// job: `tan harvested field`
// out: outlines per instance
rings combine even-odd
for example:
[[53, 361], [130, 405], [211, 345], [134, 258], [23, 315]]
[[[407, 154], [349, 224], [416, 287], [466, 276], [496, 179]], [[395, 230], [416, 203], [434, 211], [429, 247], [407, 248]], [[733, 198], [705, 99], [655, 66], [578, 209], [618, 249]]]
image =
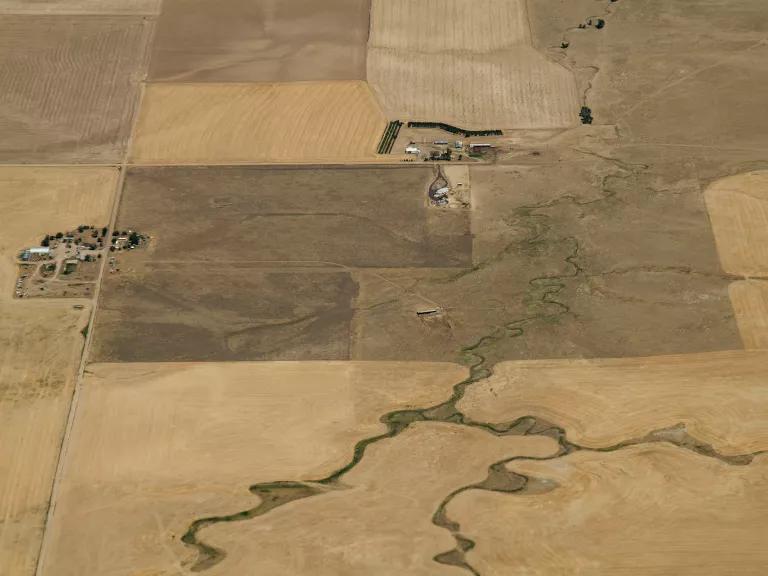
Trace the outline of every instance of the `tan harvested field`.
[[557, 460], [545, 462], [521, 461], [508, 465], [514, 472], [554, 483], [554, 489], [542, 494], [514, 495], [470, 490], [457, 497], [448, 509], [449, 517], [461, 524], [463, 534], [477, 542], [477, 546], [466, 555], [480, 575], [520, 574], [542, 576], [566, 574], [667, 576], [671, 574], [691, 576], [762, 575], [768, 562], [768, 550], [765, 546], [765, 519], [768, 515], [768, 456], [760, 456], [747, 466], [734, 466], [666, 444], [647, 446], [637, 446], [607, 454], [579, 452]]
[[371, 161], [376, 159], [375, 151], [387, 122], [366, 83], [354, 82], [312, 82], [272, 84], [152, 84], [147, 87], [132, 149], [131, 160], [137, 164], [253, 163], [330, 163]]
[[0, 94], [0, 163], [112, 163], [120, 160], [129, 134], [138, 88], [146, 62], [146, 45], [152, 32], [153, 20], [137, 16], [19, 16], [0, 16], [0, 72], [3, 88]]
[[583, 360], [553, 360], [506, 362], [496, 365], [492, 377], [470, 388], [458, 407], [473, 419], [484, 422], [507, 422], [526, 415], [533, 415], [558, 424], [566, 430], [570, 441], [592, 448], [609, 446], [625, 440], [642, 437], [650, 431], [683, 423], [691, 435], [722, 453], [732, 455], [768, 449], [768, 423], [763, 416], [768, 408], [768, 389], [765, 384], [768, 361], [768, 351], [728, 351], [712, 353], [654, 357]]
[[[185, 363], [90, 364], [72, 437], [46, 561], [46, 574], [176, 574], [192, 554], [178, 539], [192, 521], [201, 515], [233, 512], [258, 505], [258, 497], [248, 494], [248, 487], [255, 482], [297, 478], [320, 478], [346, 463], [356, 440], [385, 431], [378, 418], [385, 411], [439, 403], [468, 372], [461, 366], [445, 363], [364, 362], [287, 362], [283, 363]], [[494, 447], [493, 455], [516, 446], [532, 454], [553, 448], [548, 440], [492, 439], [483, 434], [448, 433], [442, 435], [443, 451], [450, 453], [451, 435], [474, 441], [466, 448], [479, 447], [483, 439]], [[389, 497], [378, 493], [378, 486], [389, 484], [392, 491], [407, 489], [407, 484], [395, 474], [376, 480], [387, 469], [385, 465], [379, 474], [366, 474], [371, 497], [384, 506]], [[442, 475], [436, 469], [429, 473], [428, 462], [442, 462], [431, 455], [422, 462], [419, 474]], [[250, 538], [238, 538], [248, 523], [234, 526], [233, 542], [247, 544]], [[428, 443], [415, 442], [416, 454], [429, 454]], [[275, 561], [286, 548], [279, 546], [265, 562]], [[452, 477], [451, 460], [444, 462], [446, 476]], [[474, 449], [471, 458], [489, 458]], [[457, 458], [468, 457], [456, 450]]]
[[745, 349], [768, 349], [768, 281], [762, 280], [747, 280], [732, 283], [729, 288], [729, 293]]
[[83, 342], [80, 333], [87, 321], [91, 306], [85, 300], [73, 301], [84, 305], [84, 310], [74, 310], [72, 301], [12, 300], [16, 271], [13, 261], [19, 248], [38, 243], [45, 233], [74, 227], [83, 222], [105, 223], [108, 219], [111, 198], [116, 182], [116, 170], [84, 168], [1, 167], [0, 172], [0, 213], [13, 216], [4, 219], [0, 234], [0, 418], [3, 425], [0, 435], [0, 574], [33, 575], [62, 435], [65, 426], [74, 378]]
[[78, 15], [101, 14], [121, 15], [126, 14], [144, 14], [151, 15], [159, 12], [162, 0], [0, 0], [0, 13], [39, 15], [60, 15], [67, 14]]
[[368, 79], [388, 117], [422, 121], [441, 121], [472, 129], [568, 127], [577, 124], [579, 100], [573, 75], [569, 70], [549, 60], [530, 46], [525, 1], [485, 0], [479, 3], [468, 0], [416, 2], [409, 0], [374, 0], [372, 5], [371, 28], [368, 53]]
[[0, 301], [11, 300], [17, 271], [14, 263], [19, 250], [32, 245], [38, 245], [45, 234], [70, 229], [81, 224], [101, 226], [108, 224], [112, 197], [117, 181], [118, 173], [114, 168], [82, 168], [73, 166], [64, 168], [40, 167], [0, 167], [0, 213], [14, 216], [5, 220], [0, 228]]
[[321, 495], [274, 511], [268, 516], [240, 524], [219, 524], [202, 533], [208, 542], [231, 553], [209, 572], [212, 576], [248, 572], [281, 575], [319, 575], [326, 576], [368, 574], [385, 576], [393, 574], [448, 575], [458, 576], [464, 573], [459, 567], [436, 563], [432, 557], [453, 549], [455, 543], [448, 532], [432, 523], [432, 517], [444, 497], [453, 490], [483, 479], [488, 466], [501, 458], [513, 456], [546, 457], [557, 451], [557, 444], [547, 437], [495, 437], [480, 431], [439, 423], [418, 423], [395, 439], [372, 446], [364, 462], [343, 478], [345, 489]]
[[757, 277], [768, 276], [768, 171], [757, 171], [726, 178], [716, 181], [706, 191], [705, 196], [721, 262], [725, 271], [732, 274]]
[[307, 2], [303, 0], [229, 0], [225, 2], [214, 0], [164, 0], [155, 41], [149, 75], [152, 81], [258, 82], [322, 80], [364, 80], [369, 12], [369, 0], [327, 0], [323, 2]]
[[0, 307], [0, 419], [3, 427], [0, 435], [0, 573], [17, 576], [31, 576], [34, 572], [49, 501], [51, 486], [68, 412], [74, 378], [82, 346], [82, 338], [79, 333], [87, 321], [89, 310], [74, 310], [71, 304], [29, 302], [17, 305], [3, 303]]

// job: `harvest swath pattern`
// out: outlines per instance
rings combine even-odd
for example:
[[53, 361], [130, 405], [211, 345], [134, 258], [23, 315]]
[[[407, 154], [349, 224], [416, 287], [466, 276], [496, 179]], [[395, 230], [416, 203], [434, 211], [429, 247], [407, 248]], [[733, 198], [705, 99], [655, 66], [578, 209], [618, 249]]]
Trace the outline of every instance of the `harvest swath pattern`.
[[387, 123], [367, 85], [360, 81], [330, 82], [247, 84], [155, 84], [148, 86], [134, 141], [132, 160], [136, 163], [197, 163], [334, 162], [375, 160], [376, 146]]
[[570, 71], [550, 61], [531, 47], [525, 21], [524, 3], [487, 0], [485, 13], [469, 0], [453, 0], [448, 3], [376, 0], [373, 4], [368, 57], [368, 78], [388, 116], [413, 120], [436, 120], [471, 128], [549, 128], [570, 126], [575, 123], [578, 99], [574, 80]]

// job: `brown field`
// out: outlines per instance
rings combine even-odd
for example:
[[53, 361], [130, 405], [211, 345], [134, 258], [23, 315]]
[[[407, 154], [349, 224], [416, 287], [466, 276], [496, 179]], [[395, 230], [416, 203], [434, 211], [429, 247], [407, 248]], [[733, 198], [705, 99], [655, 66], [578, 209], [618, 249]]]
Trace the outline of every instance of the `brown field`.
[[768, 171], [757, 171], [721, 179], [712, 184], [706, 191], [706, 200], [721, 262], [724, 270], [732, 274], [757, 277], [768, 276]]
[[68, 14], [109, 14], [113, 15], [134, 14], [146, 14], [151, 15], [159, 12], [162, 0], [0, 0], [0, 13], [40, 15], [51, 14], [59, 15]]
[[511, 421], [525, 415], [534, 415], [558, 424], [566, 430], [570, 441], [592, 448], [609, 446], [628, 439], [642, 437], [650, 431], [684, 423], [689, 434], [724, 454], [740, 454], [768, 448], [768, 423], [762, 415], [768, 406], [768, 390], [765, 386], [768, 351], [733, 351], [690, 355], [588, 360], [554, 360], [507, 362], [496, 365], [492, 378], [471, 387], [458, 407], [471, 418], [485, 422]]
[[368, 32], [369, 0], [335, 0], [318, 3], [309, 3], [302, 0], [236, 0], [223, 3], [215, 0], [164, 0], [149, 73], [151, 80], [211, 82], [278, 82], [317, 80], [365, 80], [366, 43]]
[[[592, 0], [558, 0], [550, 2], [529, 2], [534, 44], [556, 60], [576, 71], [580, 94], [584, 94], [598, 124], [614, 124], [620, 126], [622, 143], [682, 147], [677, 151], [689, 161], [691, 152], [698, 149], [710, 151], [709, 161], [715, 165], [725, 161], [728, 148], [762, 150], [762, 160], [767, 146], [768, 119], [762, 111], [768, 95], [768, 46], [764, 39], [768, 16], [763, 0], [742, 0], [736, 4], [728, 0], [692, 0], [628, 2], [596, 2]], [[578, 25], [591, 18], [603, 18], [607, 25], [602, 29], [578, 29]], [[562, 39], [570, 43], [566, 50], [559, 49]], [[715, 171], [716, 178], [726, 175], [728, 171]]]
[[138, 87], [146, 60], [145, 47], [154, 26], [153, 20], [140, 17], [110, 17], [28, 16], [0, 16], [0, 77], [4, 88], [0, 93], [0, 163], [57, 162], [115, 162], [120, 159], [129, 133]]
[[133, 168], [128, 172], [117, 228], [135, 228], [152, 237], [147, 251], [119, 256], [120, 273], [108, 275], [98, 316], [92, 358], [104, 361], [241, 360], [341, 360], [350, 358], [351, 323], [355, 311], [360, 274], [380, 285], [389, 283], [377, 273], [357, 270], [372, 268], [465, 267], [471, 265], [471, 240], [467, 210], [435, 211], [426, 208], [427, 187], [434, 176], [432, 168], [344, 168], [168, 167], [164, 168]]
[[388, 117], [415, 120], [443, 121], [467, 128], [547, 128], [573, 126], [578, 120], [578, 98], [574, 80], [570, 71], [550, 61], [531, 47], [523, 1], [484, 0], [479, 3], [468, 0], [452, 0], [448, 2], [412, 2], [408, 0], [373, 0], [368, 56], [368, 79]]
[[365, 82], [303, 82], [275, 84], [154, 84], [147, 87], [131, 153], [132, 161], [139, 164], [301, 163], [359, 162], [376, 160], [375, 150], [387, 123]]
[[[8, 215], [0, 229], [0, 418], [3, 424], [0, 442], [0, 574], [31, 575], [34, 571], [54, 473], [83, 341], [79, 331], [85, 326], [89, 313], [89, 302], [82, 300], [69, 301], [13, 300], [13, 285], [16, 273], [13, 261], [19, 248], [38, 243], [45, 233], [74, 227], [84, 222], [107, 222], [117, 175], [111, 168], [0, 168], [0, 213]], [[84, 310], [73, 310], [73, 303], [84, 304]]]
[[729, 288], [729, 293], [745, 349], [768, 349], [768, 282], [764, 281], [747, 280], [732, 283]]
[[[385, 430], [377, 417], [388, 410], [433, 404], [448, 395], [452, 386], [466, 376], [466, 369], [454, 364], [426, 363], [290, 363], [98, 364], [89, 366], [73, 434], [46, 561], [46, 574], [177, 574], [190, 558], [190, 550], [178, 542], [190, 522], [201, 515], [234, 511], [257, 505], [258, 499], [248, 493], [248, 486], [258, 481], [321, 477], [346, 463], [356, 440]], [[552, 447], [542, 439], [531, 441], [486, 439], [497, 450], [518, 446], [533, 454]], [[366, 482], [374, 484], [376, 474], [368, 473]], [[443, 451], [450, 451], [450, 438], [445, 438]], [[472, 458], [482, 458], [476, 450], [468, 450]], [[279, 545], [272, 553], [279, 555], [284, 548]], [[379, 506], [388, 500], [382, 493]]]
[[543, 494], [513, 495], [482, 491], [465, 491], [448, 508], [449, 517], [460, 523], [464, 534], [478, 543], [467, 555], [475, 569], [483, 575], [520, 574], [543, 576], [559, 574], [619, 575], [640, 574], [651, 576], [684, 575], [720, 576], [726, 574], [762, 576], [768, 563], [768, 551], [765, 546], [765, 519], [768, 515], [768, 459], [764, 454], [748, 466], [734, 466], [669, 445], [658, 444], [637, 446], [608, 454], [579, 452], [557, 460], [545, 462], [521, 461], [508, 465], [514, 472], [556, 483], [554, 489]]

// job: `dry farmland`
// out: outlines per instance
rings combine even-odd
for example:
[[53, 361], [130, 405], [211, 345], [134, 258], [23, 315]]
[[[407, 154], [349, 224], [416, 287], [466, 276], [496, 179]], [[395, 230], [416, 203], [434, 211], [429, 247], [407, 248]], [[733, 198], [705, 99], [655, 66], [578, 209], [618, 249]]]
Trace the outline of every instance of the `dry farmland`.
[[[432, 168], [311, 168], [207, 167], [132, 168], [128, 174], [118, 219], [118, 228], [132, 226], [151, 236], [149, 251], [121, 256], [120, 272], [106, 278], [103, 300], [98, 314], [94, 357], [103, 361], [170, 360], [247, 360], [346, 359], [350, 357], [350, 327], [358, 291], [357, 268], [461, 268], [472, 264], [468, 213], [462, 210], [434, 211], [426, 207], [426, 191], [434, 174]], [[387, 281], [374, 274], [379, 285]]]
[[103, 14], [117, 15], [128, 14], [143, 14], [152, 15], [159, 12], [161, 0], [0, 0], [0, 14], [5, 13], [39, 15], [54, 15], [70, 14], [74, 15]]
[[467, 128], [483, 129], [498, 128], [550, 128], [571, 126], [577, 122], [579, 101], [572, 73], [567, 69], [550, 61], [531, 47], [525, 13], [525, 3], [521, 1], [485, 0], [479, 3], [468, 0], [453, 0], [449, 3], [373, 0], [368, 57], [368, 79], [388, 116], [406, 119], [449, 122]]
[[707, 205], [722, 265], [725, 271], [732, 274], [755, 277], [768, 276], [768, 171], [761, 171], [734, 176], [717, 181], [706, 190]]
[[592, 448], [608, 446], [633, 438], [641, 438], [649, 431], [684, 424], [691, 435], [722, 453], [732, 455], [768, 449], [768, 423], [761, 416], [768, 405], [768, 391], [764, 385], [768, 351], [732, 351], [689, 355], [587, 360], [554, 360], [507, 362], [497, 365], [491, 378], [472, 387], [459, 405], [460, 409], [473, 419], [485, 422], [506, 422], [530, 414], [558, 424], [566, 430], [570, 441]]
[[385, 119], [365, 82], [303, 82], [278, 84], [152, 84], [147, 87], [132, 149], [132, 161], [139, 164], [163, 164], [290, 163], [308, 163], [357, 162], [374, 160], [376, 148], [386, 123]]
[[154, 43], [150, 77], [154, 81], [203, 81], [207, 82], [240, 81], [261, 82], [319, 80], [365, 80], [366, 41], [368, 34], [368, 0], [333, 0], [320, 3], [309, 3], [302, 0], [231, 0], [223, 3], [215, 0], [164, 0], [156, 39]]
[[[246, 489], [254, 482], [296, 477], [310, 479], [326, 475], [346, 462], [356, 441], [385, 430], [378, 420], [380, 413], [438, 402], [468, 373], [462, 366], [444, 363], [389, 363], [287, 362], [283, 363], [91, 364], [85, 381], [51, 538], [46, 573], [58, 575], [103, 574], [175, 574], [190, 560], [190, 550], [179, 543], [179, 537], [198, 515], [235, 511], [255, 506], [259, 500]], [[514, 445], [536, 454], [546, 442], [496, 441], [494, 455]], [[374, 476], [368, 475], [370, 497], [378, 499]], [[449, 438], [443, 438], [443, 451], [451, 453]], [[422, 463], [420, 473], [426, 480], [428, 471]], [[266, 561], [275, 561], [281, 546]], [[248, 541], [234, 536], [233, 540], [244, 544]], [[382, 493], [379, 506], [388, 501]]]
[[748, 280], [733, 282], [728, 289], [745, 349], [768, 349], [768, 283], [764, 280]]
[[[67, 415], [77, 365], [82, 348], [81, 331], [86, 324], [90, 305], [84, 301], [21, 301], [12, 299], [15, 270], [13, 262], [18, 250], [25, 246], [37, 244], [46, 232], [73, 227], [83, 222], [107, 222], [109, 215], [110, 203], [116, 180], [116, 173], [113, 169], [6, 167], [0, 169], [0, 213], [14, 216], [5, 220], [0, 230], [0, 403], [0, 416], [3, 426], [0, 444], [0, 574], [32, 574], [40, 545], [51, 486]], [[73, 302], [85, 306], [82, 310], [73, 309]]]
[[508, 465], [512, 470], [556, 487], [547, 493], [530, 495], [513, 495], [483, 491], [469, 491], [460, 495], [448, 508], [449, 516], [460, 524], [465, 535], [477, 541], [477, 545], [467, 556], [477, 571], [487, 576], [509, 574], [509, 567], [531, 576], [580, 573], [601, 576], [622, 574], [708, 576], [731, 574], [761, 576], [768, 559], [764, 544], [768, 497], [764, 486], [768, 479], [768, 459], [764, 454], [748, 466], [733, 466], [665, 444], [638, 446], [607, 454], [580, 452], [549, 462], [518, 461]]
[[0, 76], [3, 86], [0, 96], [0, 163], [52, 162], [115, 162], [120, 159], [129, 133], [139, 81], [146, 63], [145, 45], [150, 37], [154, 21], [140, 17], [107, 17], [21, 16], [0, 16]]

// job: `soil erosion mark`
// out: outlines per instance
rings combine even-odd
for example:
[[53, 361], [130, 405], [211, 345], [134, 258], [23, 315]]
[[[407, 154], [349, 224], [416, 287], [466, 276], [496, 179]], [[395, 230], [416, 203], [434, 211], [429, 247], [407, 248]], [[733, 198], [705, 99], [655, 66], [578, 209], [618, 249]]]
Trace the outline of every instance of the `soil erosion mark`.
[[[234, 514], [201, 518], [194, 521], [182, 537], [183, 542], [197, 551], [198, 557], [191, 570], [201, 571], [211, 567], [225, 558], [225, 551], [205, 543], [198, 537], [201, 530], [217, 523], [242, 521], [258, 517], [286, 504], [332, 491], [346, 489], [340, 480], [361, 461], [370, 445], [399, 435], [416, 422], [440, 422], [481, 429], [496, 436], [525, 435], [548, 436], [559, 444], [559, 450], [550, 457], [526, 459], [545, 460], [563, 457], [577, 450], [609, 452], [644, 443], [666, 442], [733, 465], [748, 465], [759, 452], [735, 456], [722, 456], [712, 447], [690, 436], [682, 425], [651, 431], [647, 435], [602, 448], [586, 448], [568, 441], [563, 428], [534, 416], [524, 416], [508, 422], [495, 423], [475, 421], [458, 410], [457, 405], [469, 386], [490, 376], [493, 371], [486, 358], [487, 349], [503, 339], [522, 337], [528, 326], [536, 322], [549, 321], [570, 313], [570, 307], [557, 297], [569, 281], [585, 274], [578, 262], [580, 246], [577, 237], [558, 238], [572, 247], [564, 260], [567, 270], [560, 274], [539, 276], [529, 280], [529, 299], [534, 305], [530, 314], [510, 321], [461, 350], [463, 360], [470, 368], [469, 376], [454, 386], [452, 394], [447, 400], [429, 407], [388, 412], [379, 418], [386, 428], [381, 434], [363, 439], [355, 444], [351, 458], [348, 463], [324, 478], [314, 480], [269, 482], [252, 485], [249, 490], [261, 500], [257, 506]], [[510, 493], [541, 493], [556, 486], [546, 480], [523, 476], [506, 469], [507, 463], [527, 457], [512, 457], [492, 464], [484, 481], [457, 489], [443, 500], [431, 519], [434, 524], [451, 532], [456, 542], [456, 547], [433, 558], [438, 563], [460, 567], [475, 575], [480, 573], [466, 561], [465, 554], [476, 545], [473, 541], [460, 533], [460, 525], [447, 517], [446, 507], [455, 496], [465, 491], [476, 489]], [[513, 241], [496, 255], [451, 278], [450, 282], [494, 264], [515, 250], [523, 251], [543, 241], [552, 228], [547, 215], [539, 211], [565, 203], [584, 206], [608, 200], [617, 194], [608, 187], [611, 178], [625, 179], [648, 166], [627, 164], [611, 158], [602, 157], [617, 166], [618, 172], [603, 177], [601, 184], [602, 195], [596, 199], [584, 200], [569, 194], [538, 203], [521, 206], [514, 210], [510, 225], [522, 227], [526, 233], [523, 239]]]

